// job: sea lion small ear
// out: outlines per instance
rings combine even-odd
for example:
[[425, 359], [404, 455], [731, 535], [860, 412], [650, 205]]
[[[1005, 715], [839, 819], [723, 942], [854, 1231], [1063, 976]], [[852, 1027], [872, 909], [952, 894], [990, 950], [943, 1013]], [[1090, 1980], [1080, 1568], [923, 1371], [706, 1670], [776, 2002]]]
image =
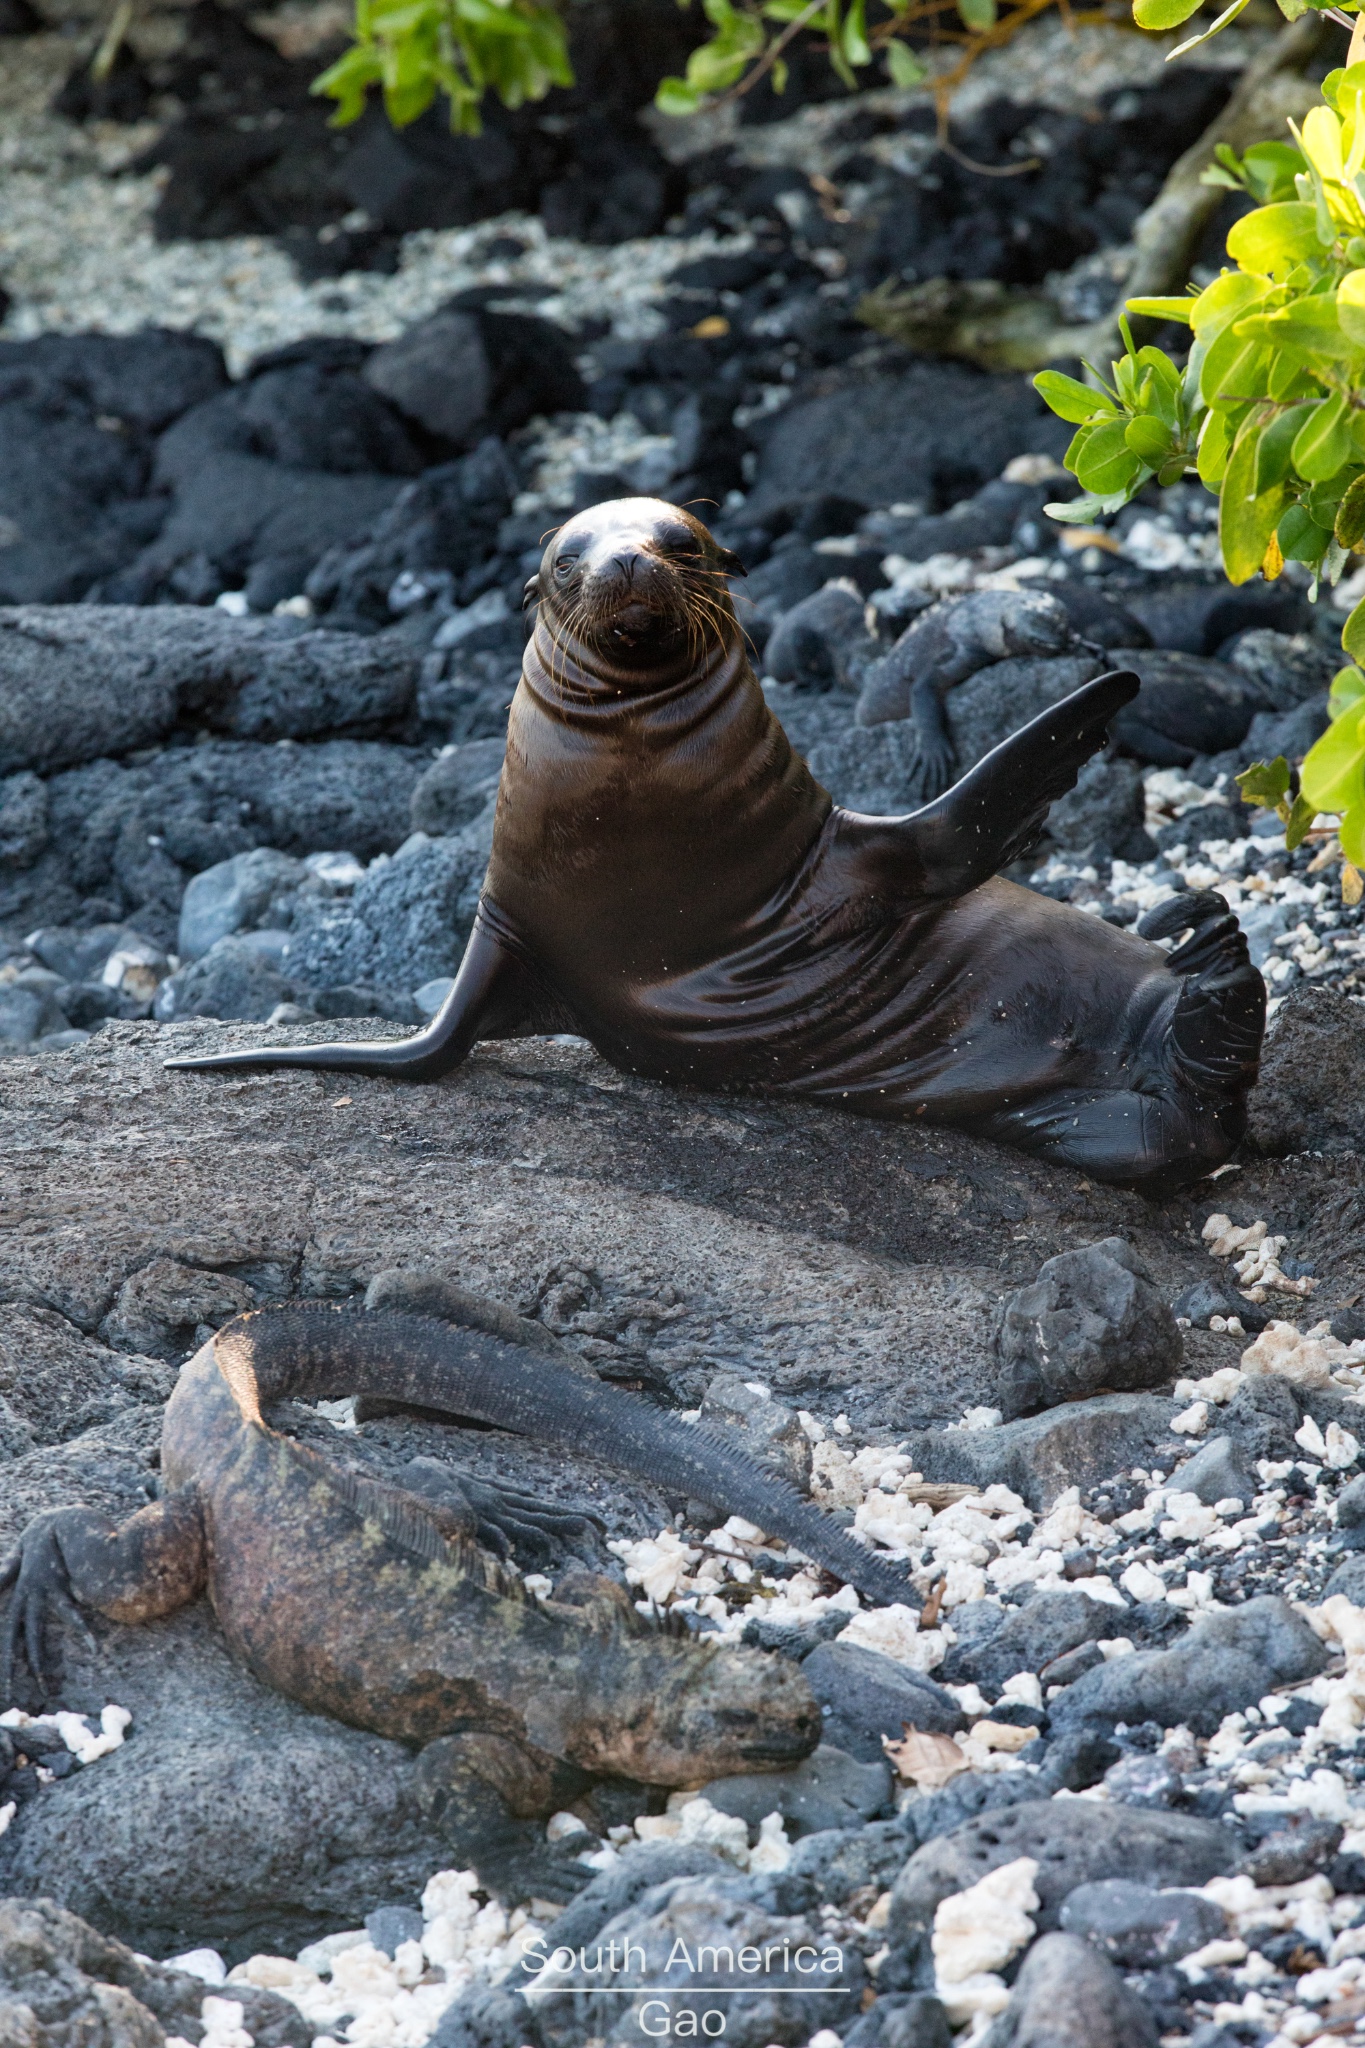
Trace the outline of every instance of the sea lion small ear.
[[747, 570], [740, 558], [734, 551], [726, 548], [717, 548], [717, 564], [727, 575], [747, 577]]
[[540, 581], [539, 570], [527, 578], [524, 587], [523, 601], [524, 605], [540, 595]]

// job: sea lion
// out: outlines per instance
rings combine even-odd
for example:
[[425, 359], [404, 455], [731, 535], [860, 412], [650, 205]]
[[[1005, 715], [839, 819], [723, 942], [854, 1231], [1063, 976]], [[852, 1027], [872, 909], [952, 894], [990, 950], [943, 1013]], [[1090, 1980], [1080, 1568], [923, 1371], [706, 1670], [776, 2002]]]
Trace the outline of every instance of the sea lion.
[[1156, 911], [1151, 936], [1192, 935], [1173, 953], [995, 875], [1038, 838], [1050, 803], [1070, 788], [1139, 680], [1127, 671], [1099, 677], [1013, 735], [935, 802], [902, 818], [863, 817], [835, 806], [791, 747], [751, 670], [724, 579], [739, 567], [694, 517], [658, 500], [626, 498], [579, 513], [556, 532], [528, 589], [539, 608], [511, 712], [490, 863], [477, 917], [453, 990], [430, 1027], [406, 1042], [276, 1047], [168, 1062], [187, 1069], [299, 1066], [429, 1081], [459, 1065], [477, 1038], [574, 1028], [620, 1069], [674, 1084], [819, 1099], [865, 1115], [946, 1125], [1002, 1140], [1109, 1181], [1155, 1186], [1208, 1172], [1240, 1138], [1264, 1023], [1264, 987], [1222, 898], [1187, 893]]

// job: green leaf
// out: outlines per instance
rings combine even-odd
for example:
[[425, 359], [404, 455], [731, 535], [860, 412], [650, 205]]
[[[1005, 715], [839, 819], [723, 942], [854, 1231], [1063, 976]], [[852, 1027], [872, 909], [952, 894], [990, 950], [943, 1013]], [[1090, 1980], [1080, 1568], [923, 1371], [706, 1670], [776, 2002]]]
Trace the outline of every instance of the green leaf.
[[1307, 508], [1299, 503], [1288, 507], [1279, 521], [1276, 536], [1282, 554], [1285, 559], [1314, 564], [1321, 560], [1331, 537], [1330, 532], [1314, 521]]
[[1294, 801], [1285, 824], [1285, 842], [1287, 851], [1294, 851], [1304, 840], [1317, 815], [1316, 807], [1301, 794]]
[[1254, 307], [1269, 296], [1271, 288], [1266, 279], [1238, 271], [1225, 271], [1195, 298], [1190, 321], [1200, 341], [1210, 344], [1234, 321], [1250, 313]]
[[1084, 489], [1098, 496], [1110, 495], [1124, 490], [1136, 477], [1142, 464], [1126, 445], [1126, 422], [1120, 418], [1101, 422], [1090, 430], [1083, 448], [1078, 454], [1075, 472]]
[[965, 26], [974, 33], [982, 33], [994, 26], [997, 18], [996, 0], [957, 0], [958, 11]]
[[865, 16], [866, 0], [852, 0], [843, 25], [841, 40], [842, 51], [849, 64], [855, 67], [864, 67], [872, 62], [872, 53], [867, 41]]
[[1354, 551], [1365, 538], [1365, 473], [1355, 476], [1341, 500], [1334, 523], [1334, 536], [1343, 548]]
[[1334, 296], [1319, 293], [1302, 298], [1263, 319], [1253, 316], [1237, 324], [1239, 330], [1249, 335], [1254, 332], [1276, 345], [1293, 347], [1334, 360], [1344, 359], [1356, 353], [1356, 345], [1343, 330]]
[[1044, 370], [1033, 378], [1034, 387], [1057, 416], [1073, 424], [1082, 424], [1090, 421], [1098, 414], [1113, 418], [1116, 408], [1106, 395], [1061, 372]]
[[[1356, 868], [1365, 867], [1365, 801], [1347, 805], [1342, 817], [1338, 835], [1340, 845], [1347, 860]], [[1346, 884], [1343, 880], [1343, 894]]]
[[1166, 62], [1174, 61], [1210, 39], [1226, 27], [1243, 12], [1249, 0], [1231, 0], [1229, 4], [1207, 29], [1183, 41], [1167, 54]]
[[1353, 659], [1365, 666], [1365, 600], [1361, 600], [1350, 613], [1342, 630], [1341, 641], [1343, 648]]
[[903, 42], [893, 39], [885, 47], [887, 72], [894, 86], [902, 88], [909, 88], [920, 84], [927, 76], [927, 70], [912, 50]]
[[1244, 584], [1260, 571], [1269, 542], [1277, 527], [1287, 497], [1283, 485], [1256, 496], [1254, 490], [1260, 428], [1249, 421], [1243, 428], [1234, 447], [1220, 494], [1219, 531], [1225, 572], [1234, 584]]
[[1295, 197], [1294, 177], [1305, 169], [1305, 160], [1300, 150], [1289, 144], [1272, 141], [1253, 144], [1245, 153], [1242, 162], [1242, 171], [1247, 188], [1261, 204]]
[[1291, 448], [1306, 419], [1316, 408], [1308, 405], [1301, 405], [1279, 413], [1263, 430], [1259, 444], [1255, 487], [1258, 493], [1284, 481], [1290, 466]]
[[657, 109], [665, 115], [680, 118], [694, 114], [702, 104], [702, 94], [685, 79], [677, 77], [665, 77], [657, 86], [654, 102]]
[[1133, 17], [1138, 28], [1154, 32], [1168, 30], [1180, 25], [1197, 11], [1201, 0], [1134, 0]]
[[1158, 466], [1169, 457], [1173, 442], [1172, 430], [1163, 422], [1149, 416], [1139, 416], [1127, 424], [1124, 437], [1128, 449], [1149, 465]]
[[1217, 486], [1225, 475], [1232, 443], [1228, 429], [1227, 414], [1220, 412], [1209, 412], [1198, 442], [1197, 467], [1201, 481], [1211, 490]]
[[1356, 268], [1347, 273], [1340, 281], [1337, 291], [1337, 312], [1341, 327], [1348, 337], [1358, 345], [1365, 346], [1365, 268]]
[[1122, 491], [1105, 496], [1086, 494], [1068, 502], [1045, 503], [1044, 512], [1057, 523], [1076, 526], [1092, 524], [1099, 518], [1119, 510], [1128, 500], [1129, 492]]
[[1265, 396], [1269, 371], [1273, 359], [1271, 349], [1260, 339], [1247, 337], [1242, 330], [1255, 322], [1250, 320], [1225, 329], [1207, 349], [1200, 375], [1200, 393], [1206, 404], [1240, 398], [1257, 398]]
[[1318, 240], [1315, 207], [1297, 202], [1286, 202], [1257, 208], [1236, 220], [1227, 237], [1227, 252], [1244, 271], [1281, 278], [1296, 264], [1323, 254]]
[[1178, 321], [1184, 324], [1190, 323], [1195, 303], [1194, 297], [1189, 295], [1182, 297], [1157, 297], [1132, 299], [1126, 302], [1126, 309], [1132, 316], [1163, 320]]
[[1301, 476], [1310, 481], [1325, 481], [1333, 477], [1351, 457], [1352, 447], [1348, 399], [1344, 394], [1338, 393], [1312, 409], [1294, 439], [1291, 452], [1293, 464]]
[[1329, 714], [1334, 720], [1353, 704], [1358, 704], [1365, 695], [1365, 675], [1359, 667], [1353, 664], [1342, 669], [1334, 676], [1329, 696]]
[[1277, 756], [1273, 762], [1267, 763], [1258, 761], [1234, 777], [1240, 790], [1243, 802], [1254, 807], [1277, 808], [1287, 797], [1290, 784], [1290, 770], [1285, 756]]
[[1365, 712], [1357, 705], [1352, 705], [1334, 721], [1308, 752], [1303, 764], [1301, 778], [1303, 794], [1319, 811], [1339, 812], [1362, 800], [1362, 766], [1365, 762]]

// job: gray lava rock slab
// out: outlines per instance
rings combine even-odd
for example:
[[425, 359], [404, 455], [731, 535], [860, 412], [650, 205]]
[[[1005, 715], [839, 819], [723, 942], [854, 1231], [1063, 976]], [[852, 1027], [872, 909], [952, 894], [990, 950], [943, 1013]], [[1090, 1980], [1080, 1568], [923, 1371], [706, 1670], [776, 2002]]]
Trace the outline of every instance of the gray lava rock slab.
[[[201, 2034], [205, 1983], [188, 1973], [144, 1960], [49, 1899], [0, 1899], [0, 2038], [30, 2048], [160, 2048], [168, 2035], [195, 2041]], [[269, 1991], [234, 1984], [230, 1995], [243, 2006], [243, 2024], [259, 2048], [308, 2048], [312, 2029], [290, 2002]]]
[[[127, 1279], [160, 1255], [286, 1293], [347, 1298], [388, 1267], [431, 1267], [544, 1322], [550, 1315], [569, 1343], [593, 1350], [624, 1378], [652, 1350], [662, 1368], [705, 1371], [716, 1356], [744, 1360], [784, 1401], [901, 1436], [981, 1400], [990, 1370], [982, 1355], [1002, 1289], [1069, 1244], [1140, 1227], [1146, 1206], [1119, 1189], [1078, 1190], [1072, 1176], [960, 1134], [885, 1126], [813, 1105], [679, 1093], [619, 1073], [584, 1045], [539, 1038], [480, 1044], [461, 1071], [433, 1088], [288, 1071], [239, 1078], [166, 1071], [168, 1054], [261, 1043], [262, 1026], [194, 1020], [162, 1026], [113, 1020], [75, 1053], [0, 1062], [6, 1208], [25, 1212], [25, 1227], [0, 1233], [0, 1298], [39, 1300], [94, 1333]], [[355, 1037], [353, 1022], [276, 1027], [279, 1043]], [[1107, 1424], [1108, 1463], [1161, 1463]], [[620, 1494], [604, 1464], [599, 1506], [611, 1512]], [[1174, 1272], [1207, 1258], [1180, 1238]], [[459, 1451], [477, 1468], [480, 1433], [469, 1433]], [[918, 1447], [962, 1443], [954, 1433], [915, 1439]], [[149, 1173], [150, 1132], [167, 1168]]]
[[287, 970], [306, 986], [369, 983], [409, 991], [456, 972], [475, 913], [491, 847], [491, 806], [460, 833], [437, 839], [416, 832], [389, 862], [371, 866], [348, 902], [316, 907], [301, 906], [286, 958]]
[[865, 1762], [882, 1762], [882, 1736], [899, 1740], [906, 1726], [933, 1732], [953, 1733], [964, 1725], [962, 1713], [953, 1697], [932, 1679], [864, 1646], [836, 1641], [820, 1644], [802, 1660], [803, 1673], [824, 1710], [824, 1740]]
[[738, 1816], [755, 1828], [771, 1812], [779, 1812], [792, 1830], [801, 1835], [842, 1828], [873, 1818], [891, 1803], [892, 1773], [885, 1761], [862, 1762], [825, 1741], [792, 1771], [738, 1774], [703, 1786], [704, 1794], [719, 1811]]
[[[849, 658], [864, 629], [864, 601], [857, 591], [836, 580], [808, 596], [781, 615], [765, 647], [762, 664], [764, 672], [779, 682], [815, 689], [846, 688], [849, 676]], [[829, 558], [831, 568], [837, 569], [837, 558]]]
[[1112, 1237], [1045, 1262], [1032, 1286], [1017, 1290], [1006, 1303], [996, 1339], [1005, 1375], [1001, 1391], [1014, 1415], [1040, 1403], [1049, 1407], [1102, 1391], [1129, 1391], [1159, 1384], [1172, 1378], [1182, 1355], [1182, 1339], [1173, 1314], [1130, 1244]]
[[1045, 1931], [1056, 1927], [1062, 1902], [1078, 1885], [1116, 1876], [1148, 1884], [1202, 1884], [1231, 1867], [1237, 1846], [1219, 1824], [1189, 1816], [1067, 1799], [1023, 1801], [1009, 1808], [988, 1811], [924, 1845], [909, 1860], [893, 1888], [887, 1935], [898, 1981], [892, 1988], [914, 1988], [915, 1972], [930, 1967], [928, 1941], [937, 1907], [944, 1898], [970, 1887], [990, 1871], [1026, 1855], [1040, 1864], [1033, 1883], [1041, 1904], [1037, 1924]]
[[122, 1286], [100, 1327], [100, 1334], [115, 1350], [180, 1361], [195, 1347], [199, 1328], [215, 1329], [256, 1303], [257, 1295], [251, 1284], [236, 1276], [191, 1265], [162, 1254], [132, 1273]]
[[1158, 2030], [1152, 2014], [1104, 1955], [1077, 1936], [1056, 1932], [1037, 1942], [1026, 1958], [1011, 1995], [1010, 2004], [985, 2037], [984, 2048], [1157, 2048]]
[[1007, 1612], [998, 1626], [977, 1642], [956, 1645], [943, 1668], [951, 1683], [973, 1682], [997, 1692], [1009, 1678], [1021, 1672], [1037, 1673], [1064, 1653], [1122, 1632], [1122, 1611], [1080, 1592], [1035, 1593], [1017, 1608]]
[[873, 507], [935, 496], [935, 473], [950, 457], [955, 474], [988, 483], [1022, 450], [1061, 451], [1065, 435], [1043, 414], [1035, 394], [1018, 380], [988, 379], [954, 365], [921, 362], [900, 376], [857, 377], [845, 383], [837, 371], [821, 380], [825, 388], [811, 397], [800, 397], [757, 430], [762, 443], [755, 485], [746, 508], [754, 514], [810, 492], [814, 478], [822, 489]]
[[410, 813], [412, 829], [434, 837], [451, 835], [474, 821], [496, 795], [505, 749], [502, 738], [475, 740], [447, 749], [423, 774], [413, 790]]
[[858, 1827], [823, 1831], [803, 1837], [795, 1846], [786, 1874], [794, 1881], [809, 1879], [823, 1903], [840, 1905], [870, 1885], [878, 1895], [891, 1887], [911, 1852], [913, 1841], [899, 1818], [893, 1821], [877, 1821]]
[[530, 2006], [520, 1992], [505, 1986], [475, 1983], [448, 2006], [431, 2040], [431, 2048], [531, 2048], [537, 2039], [536, 2022]]
[[1178, 1469], [1173, 1482], [1182, 1491], [1194, 1493], [1204, 1504], [1212, 1506], [1225, 1499], [1238, 1498], [1248, 1509], [1261, 1485], [1246, 1459], [1228, 1435], [1220, 1434], [1207, 1440], [1187, 1463]]
[[1351, 1600], [1353, 1604], [1365, 1604], [1365, 1551], [1350, 1556], [1333, 1572], [1324, 1589], [1323, 1599], [1340, 1594]]
[[[640, 2040], [642, 1996], [618, 1995], [637, 1987], [667, 1986], [667, 2004], [676, 2032], [681, 2014], [694, 2014], [699, 2039], [701, 2014], [719, 2006], [726, 2014], [725, 2040], [735, 2048], [795, 2048], [823, 2026], [838, 2030], [858, 2012], [866, 1980], [862, 1959], [851, 1946], [833, 1944], [816, 1919], [785, 1911], [781, 1881], [736, 1877], [680, 1877], [653, 1889], [601, 1928], [596, 1940], [626, 1954], [625, 1965], [611, 1974], [612, 1991], [601, 1988], [601, 1974], [576, 1965], [556, 1982], [563, 1986], [531, 1999], [545, 2048], [577, 2048], [588, 2037], [623, 2046]], [[793, 1957], [799, 1947], [831, 1955], [834, 1969], [805, 1969], [783, 1963], [784, 1949]], [[742, 1950], [775, 1950], [772, 1969], [746, 1970], [741, 1963]], [[726, 1987], [721, 2000], [692, 1985]]]
[[100, 1764], [53, 1784], [24, 1806], [0, 1843], [0, 1891], [46, 1895], [144, 1952], [178, 1953], [205, 1942], [238, 1956], [259, 1949], [286, 1954], [336, 1926], [359, 1926], [376, 1900], [415, 1903], [431, 1873], [448, 1863], [448, 1850], [419, 1813], [413, 1756], [401, 1745], [311, 1714], [259, 1684], [231, 1659], [208, 1606], [202, 1602], [160, 1624], [109, 1630], [93, 1653], [62, 1630], [62, 1704], [95, 1713], [111, 1698], [133, 1711], [130, 1739]]
[[138, 1404], [158, 1404], [168, 1397], [174, 1378], [159, 1361], [144, 1357], [124, 1357], [85, 1336], [60, 1315], [35, 1303], [13, 1302], [0, 1306], [0, 1395], [29, 1438], [23, 1448], [66, 1441]]
[[1295, 1433], [1301, 1425], [1303, 1410], [1293, 1385], [1277, 1375], [1264, 1375], [1244, 1381], [1220, 1412], [1220, 1425], [1242, 1463], [1253, 1468], [1257, 1460], [1296, 1457]]
[[1223, 1716], [1254, 1703], [1276, 1686], [1307, 1681], [1326, 1667], [1329, 1654], [1305, 1621], [1279, 1595], [1264, 1595], [1233, 1609], [1204, 1616], [1171, 1649], [1135, 1652], [1087, 1672], [1050, 1704], [1051, 1725], [1060, 1731], [1085, 1724], [1154, 1721], [1164, 1728], [1185, 1724], [1199, 1734], [1212, 1734]]
[[665, 1841], [628, 1845], [616, 1867], [599, 1873], [569, 1901], [554, 1922], [554, 1944], [573, 1949], [595, 1942], [602, 1928], [651, 1890], [679, 1877], [710, 1877], [717, 1880], [733, 1874], [733, 1867], [714, 1853], [698, 1846]]
[[[122, 763], [106, 759], [58, 773], [48, 782], [50, 844], [31, 869], [0, 873], [0, 917], [23, 939], [36, 928], [105, 927], [114, 913], [139, 925], [147, 904], [162, 905], [168, 928], [151, 934], [174, 946], [177, 912], [188, 877], [262, 845], [295, 856], [345, 851], [360, 862], [393, 851], [408, 837], [411, 792], [429, 761], [420, 750], [377, 741], [344, 739], [285, 746], [215, 739]], [[296, 892], [317, 907], [335, 897], [335, 886], [310, 873]], [[82, 975], [51, 959], [68, 979], [89, 979], [95, 960]]]
[[272, 848], [261, 847], [235, 856], [195, 875], [188, 885], [181, 903], [177, 949], [182, 962], [196, 961], [220, 940], [256, 924], [274, 896], [303, 873], [301, 862]]
[[737, 1373], [719, 1373], [711, 1380], [701, 1405], [700, 1421], [717, 1424], [741, 1436], [748, 1451], [761, 1462], [772, 1465], [803, 1491], [807, 1490], [811, 1469], [812, 1448], [795, 1411]]
[[26, 769], [0, 780], [0, 868], [24, 869], [31, 867], [48, 842], [48, 804], [45, 786], [39, 777]]
[[1145, 1969], [1176, 1961], [1226, 1932], [1226, 1917], [1221, 1908], [1198, 1893], [1176, 1890], [1161, 1891], [1119, 1877], [1081, 1885], [1068, 1895], [1060, 1910], [1060, 1928], [1083, 1937], [1122, 1969]]
[[304, 630], [302, 622], [285, 618], [237, 619], [198, 606], [22, 606], [0, 611], [0, 774], [26, 768], [44, 772], [147, 746], [167, 736], [184, 717], [241, 739], [299, 738], [379, 725], [404, 716], [415, 696], [419, 658], [402, 635], [364, 637]]
[[880, 1996], [845, 2035], [845, 2048], [951, 2048], [952, 2034], [944, 2007], [938, 1998], [928, 1993], [888, 1993]]
[[1036, 1510], [1046, 1510], [1070, 1485], [1084, 1488], [1122, 1468], [1151, 1463], [1156, 1449], [1169, 1443], [1168, 1426], [1177, 1404], [1150, 1394], [1120, 1393], [1071, 1402], [1057, 1408], [983, 1430], [951, 1429], [913, 1436], [908, 1447], [915, 1466], [928, 1479], [972, 1484], [982, 1488], [997, 1482], [1010, 1486]]
[[1329, 1864], [1340, 1847], [1344, 1831], [1341, 1823], [1302, 1814], [1275, 1816], [1280, 1823], [1262, 1837], [1243, 1860], [1240, 1867], [1259, 1887], [1299, 1884]]
[[850, 723], [807, 748], [807, 761], [813, 775], [844, 808], [875, 816], [896, 815], [914, 807], [917, 800], [911, 794], [910, 777], [917, 758], [914, 728], [907, 720], [866, 728]]
[[292, 1001], [297, 993], [297, 982], [279, 971], [267, 950], [252, 942], [253, 934], [219, 938], [202, 957], [168, 977], [157, 990], [154, 1013], [161, 1022], [187, 1018], [214, 1018], [266, 1022], [278, 1004]]
[[1145, 809], [1140, 767], [1135, 762], [1099, 757], [1085, 763], [1075, 788], [1052, 805], [1047, 818], [1047, 835], [1057, 845], [1071, 852], [1086, 852], [1095, 847], [1109, 854], [1120, 852], [1144, 826]]
[[1357, 1080], [1365, 1054], [1365, 1009], [1334, 990], [1302, 985], [1291, 990], [1272, 1021], [1264, 1047], [1259, 1084], [1249, 1099], [1249, 1138], [1258, 1150], [1276, 1157], [1299, 1151], [1337, 1152], [1358, 1150], [1365, 1141], [1365, 1112]]

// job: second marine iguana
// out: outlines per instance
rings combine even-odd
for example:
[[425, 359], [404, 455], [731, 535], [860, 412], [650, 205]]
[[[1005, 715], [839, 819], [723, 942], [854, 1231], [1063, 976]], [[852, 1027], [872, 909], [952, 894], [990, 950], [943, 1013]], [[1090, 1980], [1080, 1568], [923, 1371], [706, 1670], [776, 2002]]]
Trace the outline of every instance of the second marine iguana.
[[585, 1867], [550, 1856], [535, 1820], [572, 1803], [602, 1774], [670, 1788], [799, 1762], [819, 1742], [820, 1711], [797, 1667], [783, 1659], [674, 1634], [642, 1618], [613, 1581], [581, 1571], [543, 1602], [478, 1541], [478, 1517], [355, 1473], [268, 1426], [262, 1411], [274, 1402], [368, 1395], [504, 1427], [568, 1448], [609, 1455], [626, 1470], [714, 1503], [788, 1539], [876, 1600], [895, 1601], [910, 1591], [901, 1573], [859, 1546], [793, 1488], [712, 1433], [496, 1336], [418, 1316], [292, 1305], [250, 1311], [229, 1323], [184, 1366], [165, 1413], [162, 1442], [163, 1496], [119, 1526], [87, 1507], [65, 1508], [36, 1518], [0, 1570], [0, 1596], [11, 1595], [0, 1655], [0, 1697], [6, 1696], [18, 1646], [40, 1676], [45, 1612], [89, 1609], [119, 1623], [149, 1622], [207, 1592], [231, 1650], [261, 1681], [313, 1710], [421, 1747], [417, 1782], [429, 1817], [491, 1889], [552, 1896], [587, 1881]]

